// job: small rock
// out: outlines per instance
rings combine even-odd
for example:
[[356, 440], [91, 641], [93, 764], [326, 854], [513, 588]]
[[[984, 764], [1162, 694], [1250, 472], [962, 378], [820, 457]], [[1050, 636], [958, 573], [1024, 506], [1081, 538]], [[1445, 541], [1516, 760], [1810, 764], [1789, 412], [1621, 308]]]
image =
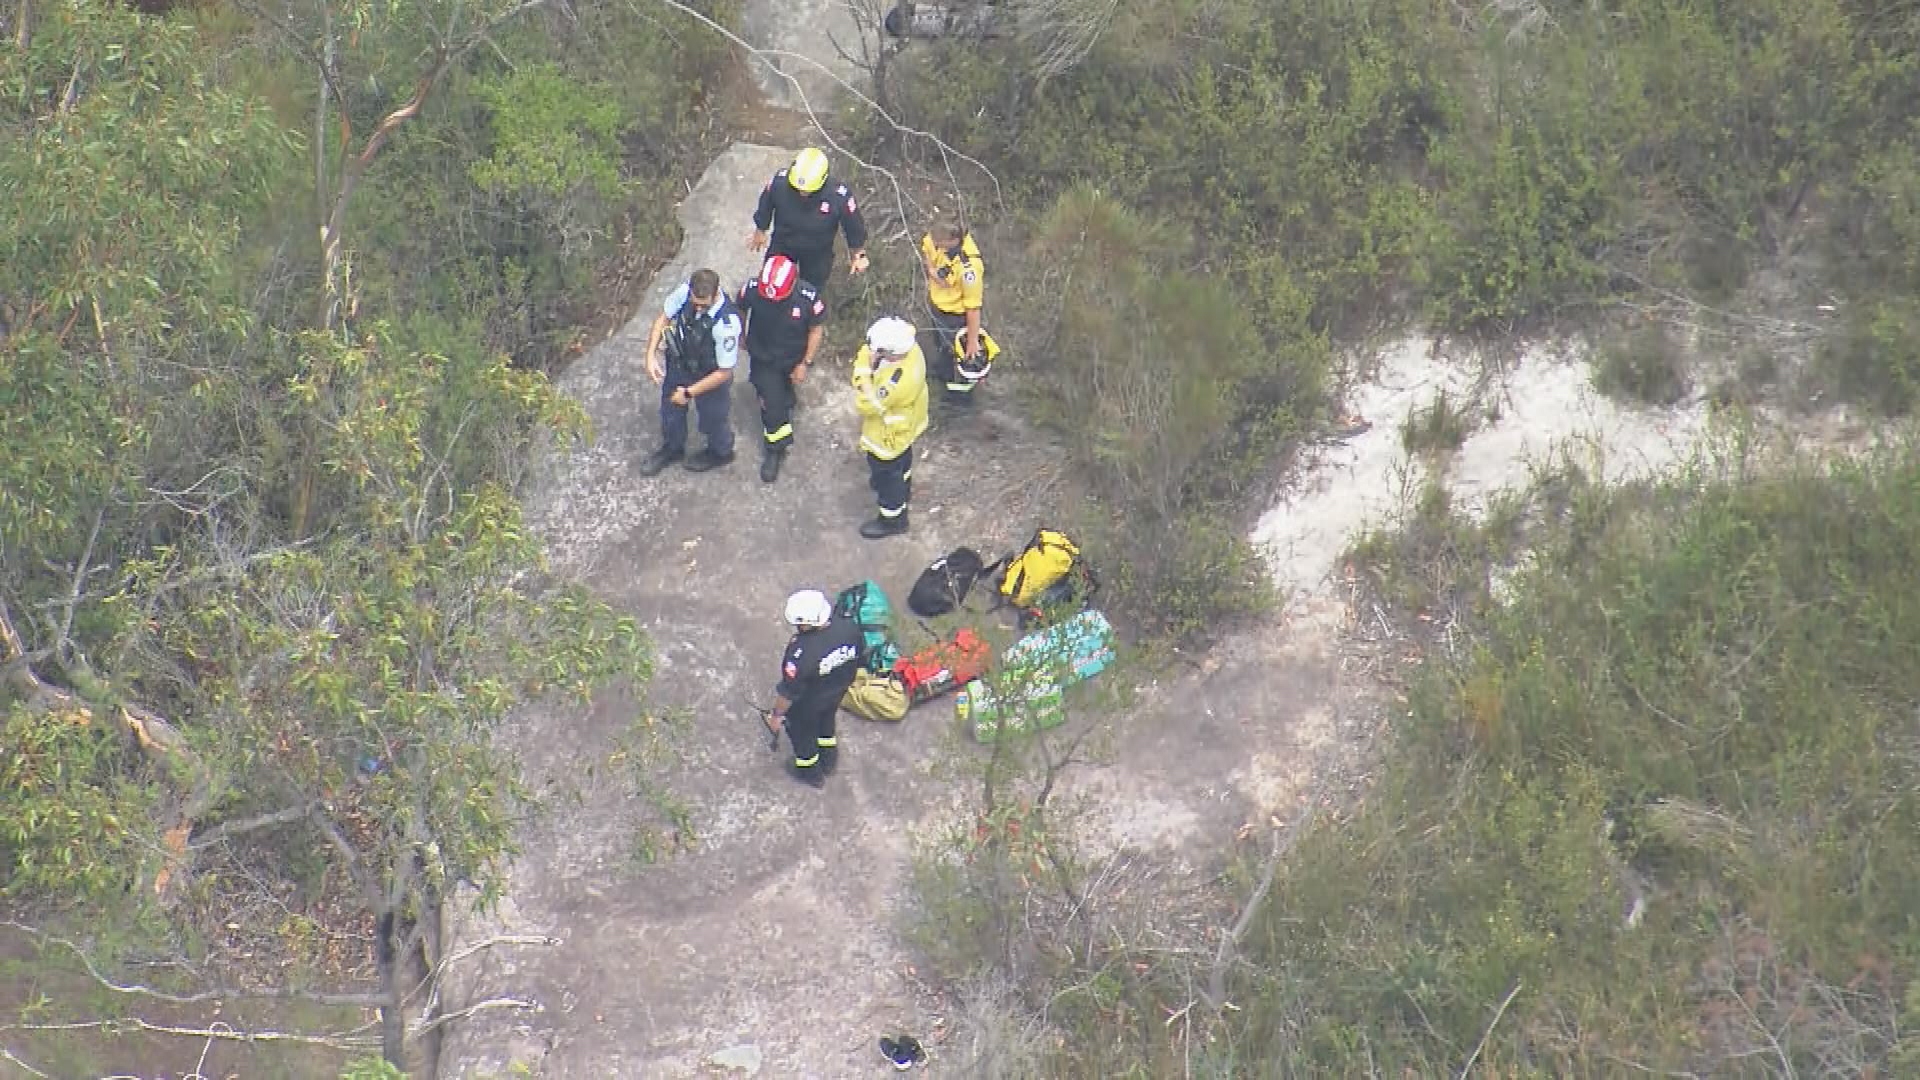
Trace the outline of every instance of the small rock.
[[727, 1048], [712, 1055], [708, 1060], [709, 1065], [721, 1068], [739, 1070], [749, 1076], [757, 1075], [762, 1065], [763, 1055], [760, 1048], [753, 1044], [742, 1044]]

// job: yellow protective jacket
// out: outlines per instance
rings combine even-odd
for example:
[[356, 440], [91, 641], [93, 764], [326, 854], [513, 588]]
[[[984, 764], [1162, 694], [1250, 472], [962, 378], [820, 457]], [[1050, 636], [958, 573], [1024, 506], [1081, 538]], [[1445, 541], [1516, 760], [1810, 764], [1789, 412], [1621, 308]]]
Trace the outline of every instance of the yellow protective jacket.
[[862, 417], [861, 448], [881, 460], [892, 460], [905, 453], [929, 425], [925, 359], [918, 344], [898, 360], [876, 365], [869, 347], [862, 345], [854, 360], [852, 378], [857, 407]]
[[934, 308], [946, 314], [961, 314], [970, 309], [982, 308], [984, 303], [984, 267], [981, 255], [970, 234], [963, 238], [961, 252], [957, 258], [937, 249], [930, 233], [923, 235], [920, 247], [922, 259], [928, 270], [928, 299]]

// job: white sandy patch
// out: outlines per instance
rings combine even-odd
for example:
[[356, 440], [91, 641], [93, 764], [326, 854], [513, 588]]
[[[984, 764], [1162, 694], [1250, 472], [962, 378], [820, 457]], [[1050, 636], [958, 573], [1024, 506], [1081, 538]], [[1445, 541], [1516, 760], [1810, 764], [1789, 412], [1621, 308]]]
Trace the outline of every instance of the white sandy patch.
[[1477, 425], [1447, 466], [1448, 485], [1458, 508], [1481, 512], [1496, 493], [1520, 487], [1557, 454], [1569, 450], [1611, 483], [1667, 469], [1688, 456], [1706, 433], [1707, 415], [1704, 401], [1667, 409], [1629, 407], [1601, 396], [1592, 387], [1590, 366], [1578, 358], [1535, 349], [1483, 385], [1479, 363], [1437, 356], [1432, 339], [1415, 336], [1384, 349], [1375, 376], [1353, 389], [1348, 411], [1373, 425], [1367, 432], [1319, 449], [1305, 464], [1293, 490], [1257, 523], [1252, 539], [1268, 558], [1276, 583], [1291, 601], [1326, 598], [1329, 575], [1345, 552], [1366, 530], [1395, 522], [1424, 479], [1424, 465], [1402, 448], [1402, 428], [1410, 413], [1431, 404], [1442, 391], [1456, 405], [1475, 409]]

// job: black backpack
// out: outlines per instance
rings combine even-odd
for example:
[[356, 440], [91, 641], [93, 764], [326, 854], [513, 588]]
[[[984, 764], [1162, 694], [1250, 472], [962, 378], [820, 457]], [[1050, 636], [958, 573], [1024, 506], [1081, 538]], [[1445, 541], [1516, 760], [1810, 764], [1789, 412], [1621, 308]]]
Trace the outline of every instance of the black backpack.
[[909, 592], [906, 606], [916, 614], [926, 618], [950, 613], [963, 603], [972, 587], [990, 569], [975, 550], [967, 547], [959, 547], [931, 564], [920, 575]]

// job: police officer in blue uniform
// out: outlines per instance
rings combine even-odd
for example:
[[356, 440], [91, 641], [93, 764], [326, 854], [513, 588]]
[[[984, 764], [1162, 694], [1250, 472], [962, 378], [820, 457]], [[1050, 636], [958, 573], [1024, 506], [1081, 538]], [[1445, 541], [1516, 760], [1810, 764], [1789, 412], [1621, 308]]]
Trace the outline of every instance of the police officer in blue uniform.
[[766, 260], [759, 274], [742, 288], [737, 302], [746, 322], [745, 346], [750, 360], [750, 380], [759, 398], [765, 446], [760, 475], [764, 483], [775, 483], [794, 436], [793, 415], [798, 385], [804, 381], [825, 333], [827, 307], [812, 284], [801, 279], [796, 263], [785, 255], [774, 255]]
[[775, 690], [775, 700], [769, 724], [776, 732], [784, 727], [791, 741], [794, 758], [787, 766], [789, 774], [809, 786], [819, 788], [837, 764], [836, 720], [838, 708], [861, 666], [867, 646], [860, 625], [853, 619], [835, 618], [832, 603], [822, 591], [808, 589], [790, 595], [784, 617], [796, 631], [783, 656], [781, 678]]
[[828, 158], [819, 148], [810, 147], [800, 150], [791, 166], [776, 173], [762, 192], [753, 217], [754, 230], [749, 239], [749, 248], [756, 252], [765, 248], [769, 255], [786, 255], [798, 264], [800, 278], [824, 293], [832, 270], [836, 233], [843, 231], [850, 255], [850, 272], [856, 275], [867, 270], [867, 231], [854, 196], [847, 186], [830, 178]]
[[[727, 465], [734, 459], [734, 436], [730, 422], [731, 381], [737, 362], [743, 323], [736, 307], [720, 288], [718, 274], [710, 269], [699, 269], [669, 297], [651, 329], [645, 355], [649, 376], [662, 387], [661, 413], [662, 445], [639, 468], [642, 476], [656, 476], [669, 465], [684, 460], [687, 470], [699, 472]], [[697, 411], [699, 428], [707, 440], [704, 450], [690, 458], [686, 458], [687, 414], [690, 407]]]

